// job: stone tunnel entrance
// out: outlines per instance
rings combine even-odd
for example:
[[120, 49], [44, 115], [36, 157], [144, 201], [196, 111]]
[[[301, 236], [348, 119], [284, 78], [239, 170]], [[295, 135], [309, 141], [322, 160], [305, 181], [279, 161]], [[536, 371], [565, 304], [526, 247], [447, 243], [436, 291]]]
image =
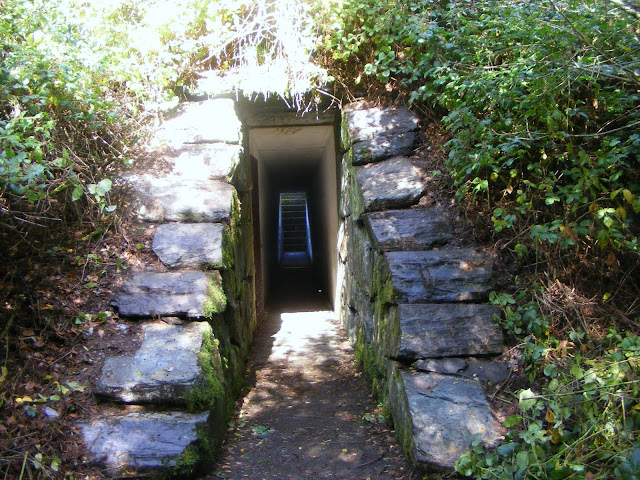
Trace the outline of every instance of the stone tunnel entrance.
[[[333, 305], [336, 292], [337, 259], [336, 244], [338, 225], [337, 204], [338, 200], [337, 183], [335, 125], [267, 127], [256, 127], [248, 129], [248, 146], [253, 178], [254, 229], [256, 240], [255, 251], [258, 306], [302, 297], [315, 299]], [[287, 230], [298, 230], [298, 241], [306, 243], [290, 246], [287, 253], [287, 242], [292, 243], [294, 239], [287, 239]], [[287, 215], [295, 215], [290, 210], [297, 210], [298, 220], [287, 220]], [[291, 194], [297, 194], [298, 200], [292, 200]], [[288, 206], [287, 203], [297, 202], [297, 206]], [[297, 221], [302, 222], [295, 225], [290, 224]]]

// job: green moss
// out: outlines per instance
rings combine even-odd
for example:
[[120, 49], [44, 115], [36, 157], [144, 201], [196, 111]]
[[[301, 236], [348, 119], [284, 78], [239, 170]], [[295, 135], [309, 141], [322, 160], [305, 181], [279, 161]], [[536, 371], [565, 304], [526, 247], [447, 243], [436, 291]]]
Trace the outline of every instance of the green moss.
[[214, 315], [219, 314], [225, 311], [227, 304], [226, 296], [222, 287], [222, 277], [218, 274], [216, 275], [210, 275], [209, 280], [208, 297], [203, 306], [205, 318], [211, 319]]
[[197, 441], [193, 444], [186, 448], [182, 454], [176, 458], [167, 460], [167, 469], [163, 472], [159, 478], [164, 479], [176, 479], [189, 478], [193, 477], [197, 474], [203, 472], [214, 463], [217, 451], [222, 442], [224, 437], [217, 438], [207, 425], [202, 424], [196, 426], [197, 437]]
[[235, 261], [235, 248], [234, 227], [230, 226], [226, 226], [223, 231], [222, 242], [222, 263], [225, 269], [230, 269], [234, 267]]
[[343, 116], [341, 124], [341, 139], [342, 145], [344, 150], [350, 150], [351, 148], [351, 140], [349, 132], [347, 119], [346, 116]]
[[364, 198], [358, 183], [356, 173], [355, 167], [350, 167], [350, 173], [349, 196], [351, 215], [353, 220], [356, 221], [360, 219], [365, 210], [364, 203]]
[[195, 412], [205, 410], [215, 411], [216, 403], [223, 399], [225, 395], [225, 385], [221, 359], [218, 348], [219, 342], [213, 336], [212, 332], [205, 332], [203, 339], [203, 344], [201, 350], [198, 355], [198, 364], [202, 371], [202, 380], [185, 394], [185, 399], [188, 411]]

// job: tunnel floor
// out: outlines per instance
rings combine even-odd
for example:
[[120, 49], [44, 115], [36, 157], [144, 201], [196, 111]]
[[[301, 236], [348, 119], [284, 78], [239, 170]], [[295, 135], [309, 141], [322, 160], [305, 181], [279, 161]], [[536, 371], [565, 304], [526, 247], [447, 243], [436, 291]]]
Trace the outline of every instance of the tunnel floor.
[[368, 479], [405, 480], [421, 478], [414, 473], [382, 418], [382, 411], [370, 393], [370, 381], [355, 362], [353, 350], [329, 304], [326, 294], [318, 291], [317, 279], [305, 271], [287, 271], [272, 294], [266, 317], [256, 335], [246, 375], [244, 397], [238, 402], [232, 425], [218, 463], [207, 479], [297, 480], [312, 479]]

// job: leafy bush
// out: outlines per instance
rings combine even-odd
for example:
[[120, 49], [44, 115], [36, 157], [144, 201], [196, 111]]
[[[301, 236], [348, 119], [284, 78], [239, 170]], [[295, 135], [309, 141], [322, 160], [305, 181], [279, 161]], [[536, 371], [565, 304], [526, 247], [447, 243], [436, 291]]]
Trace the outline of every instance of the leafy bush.
[[476, 444], [459, 459], [456, 468], [459, 473], [484, 479], [522, 478], [577, 479], [620, 478], [627, 480], [640, 478], [640, 389], [637, 379], [640, 369], [640, 337], [610, 330], [602, 345], [606, 350], [583, 356], [567, 343], [553, 351], [548, 350], [534, 362], [535, 371], [543, 372], [547, 381], [539, 394], [529, 389], [521, 390], [518, 395], [520, 414], [507, 418], [504, 425], [510, 429], [503, 443], [493, 451], [488, 451]]
[[[106, 178], [107, 172], [123, 160], [123, 130], [125, 119], [116, 109], [105, 85], [101, 82], [102, 78], [83, 68], [71, 54], [64, 61], [43, 46], [45, 34], [43, 30], [48, 23], [55, 23], [55, 16], [47, 18], [47, 11], [31, 4], [9, 1], [0, 16], [0, 39], [2, 54], [0, 69], [0, 190], [2, 222], [17, 221], [22, 224], [40, 224], [48, 218], [58, 218], [70, 209], [68, 204], [83, 199], [98, 206], [100, 211], [114, 211], [108, 195], [112, 182]], [[85, 215], [86, 202], [75, 214]]]
[[380, 83], [405, 96], [410, 103], [419, 102], [447, 111], [444, 121], [452, 136], [449, 146], [449, 167], [461, 195], [481, 196], [494, 204], [495, 229], [513, 228], [528, 235], [527, 244], [534, 250], [537, 243], [554, 244], [564, 250], [575, 245], [587, 250], [597, 244], [600, 249], [638, 253], [638, 215], [640, 211], [640, 187], [637, 174], [640, 151], [640, 108], [640, 45], [637, 38], [640, 16], [622, 3], [599, 0], [553, 2], [511, 1], [506, 4], [495, 0], [438, 2], [427, 0], [385, 2], [378, 0], [348, 0], [333, 13], [336, 27], [327, 32], [325, 46], [338, 66], [334, 70], [343, 84], [355, 89], [358, 82]]

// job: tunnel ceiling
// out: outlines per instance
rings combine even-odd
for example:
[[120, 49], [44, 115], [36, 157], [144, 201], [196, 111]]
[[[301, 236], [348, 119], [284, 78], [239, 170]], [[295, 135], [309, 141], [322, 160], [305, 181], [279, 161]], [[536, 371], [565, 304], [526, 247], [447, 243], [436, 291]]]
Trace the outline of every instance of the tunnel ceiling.
[[305, 170], [314, 170], [323, 158], [330, 142], [333, 131], [332, 127], [326, 126], [314, 126], [308, 127], [262, 128], [252, 128], [249, 133], [251, 153], [271, 169], [279, 170], [293, 168], [298, 171]]

